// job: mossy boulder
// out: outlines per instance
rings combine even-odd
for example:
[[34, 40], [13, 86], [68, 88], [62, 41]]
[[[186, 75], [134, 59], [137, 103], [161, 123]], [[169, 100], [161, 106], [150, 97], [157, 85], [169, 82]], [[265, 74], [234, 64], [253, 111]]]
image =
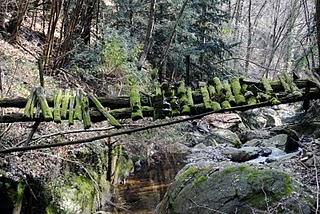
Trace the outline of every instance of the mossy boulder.
[[[174, 183], [170, 187], [164, 198], [157, 208], [157, 214], [173, 213], [176, 214], [181, 213], [185, 214], [200, 213], [233, 213], [237, 210], [237, 213], [251, 213], [258, 210], [263, 212], [269, 209], [274, 209], [278, 213], [310, 213], [314, 212], [312, 206], [313, 205], [312, 198], [305, 193], [301, 186], [296, 182], [287, 174], [283, 172], [271, 169], [258, 169], [243, 165], [237, 166], [227, 167], [223, 169], [209, 168], [199, 168], [195, 166], [186, 167], [176, 178]], [[281, 206], [276, 206], [280, 204], [281, 202]]]

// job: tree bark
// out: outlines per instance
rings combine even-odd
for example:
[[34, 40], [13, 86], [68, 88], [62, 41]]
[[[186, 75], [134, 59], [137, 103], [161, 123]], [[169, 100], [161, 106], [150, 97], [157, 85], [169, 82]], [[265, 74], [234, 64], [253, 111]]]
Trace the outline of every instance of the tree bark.
[[247, 42], [246, 57], [245, 68], [245, 72], [248, 73], [249, 69], [249, 62], [251, 54], [251, 50], [252, 36], [252, 29], [251, 16], [252, 4], [252, 0], [249, 0], [248, 11], [248, 38]]
[[153, 38], [153, 34], [155, 22], [156, 4], [156, 0], [151, 0], [150, 8], [148, 25], [146, 38], [145, 39], [144, 49], [140, 57], [138, 68], [139, 70], [143, 67], [144, 63], [147, 58], [149, 51], [150, 50]]
[[319, 63], [320, 65], [320, 0], [316, 0], [316, 17], [315, 15], [316, 19], [317, 35], [318, 53], [318, 57]]

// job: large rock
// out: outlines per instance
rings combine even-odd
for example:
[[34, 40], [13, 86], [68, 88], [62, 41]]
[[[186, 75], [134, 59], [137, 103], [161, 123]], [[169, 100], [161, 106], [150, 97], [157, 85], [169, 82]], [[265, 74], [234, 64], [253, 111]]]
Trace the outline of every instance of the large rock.
[[245, 147], [273, 147], [281, 149], [283, 151], [288, 153], [297, 151], [299, 147], [299, 142], [294, 139], [286, 134], [279, 134], [277, 135], [272, 137], [268, 139], [254, 139], [249, 141], [242, 145]]
[[314, 199], [305, 193], [304, 189], [287, 174], [283, 172], [270, 169], [257, 169], [242, 165], [243, 166], [229, 167], [221, 170], [212, 168], [204, 168], [200, 169], [194, 166], [190, 166], [177, 176], [175, 181], [170, 187], [163, 200], [158, 207], [156, 213], [161, 214], [171, 214], [218, 213], [245, 213], [265, 212], [272, 210], [276, 213], [301, 213], [308, 214], [313, 212]]
[[261, 129], [256, 129], [252, 130], [246, 130], [242, 132], [241, 133], [239, 136], [241, 141], [245, 143], [246, 142], [255, 139], [267, 139], [271, 137], [272, 137], [270, 131]]
[[248, 111], [241, 113], [241, 117], [242, 117], [245, 124], [252, 128], [256, 128], [258, 129], [266, 127], [271, 127], [278, 126], [282, 125], [281, 119], [279, 115], [276, 111], [271, 108], [265, 108], [261, 109], [256, 109]]
[[226, 144], [231, 145], [235, 147], [239, 147], [241, 146], [241, 142], [237, 134], [227, 129], [214, 129], [210, 135], [206, 137], [206, 141], [209, 141], [212, 146], [215, 143], [222, 144]]
[[231, 161], [238, 162], [243, 162], [251, 160], [260, 157], [258, 156], [263, 156], [265, 157], [271, 154], [272, 150], [271, 150], [267, 148], [251, 147], [244, 147], [239, 149], [237, 148], [228, 147], [223, 150], [223, 154], [227, 156]]

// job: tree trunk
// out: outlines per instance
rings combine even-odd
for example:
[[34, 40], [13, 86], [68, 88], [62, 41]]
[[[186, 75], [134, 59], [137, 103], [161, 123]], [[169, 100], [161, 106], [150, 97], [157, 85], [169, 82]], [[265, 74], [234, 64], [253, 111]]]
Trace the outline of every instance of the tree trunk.
[[251, 50], [252, 36], [252, 29], [251, 16], [252, 4], [252, 0], [249, 0], [248, 11], [248, 37], [247, 44], [246, 57], [245, 68], [245, 72], [248, 73], [249, 69], [249, 62], [251, 54]]
[[316, 21], [317, 33], [317, 37], [318, 51], [318, 55], [319, 63], [320, 65], [320, 0], [316, 0]]
[[148, 25], [146, 38], [145, 39], [144, 49], [142, 54], [141, 54], [138, 66], [139, 71], [142, 68], [147, 57], [149, 51], [151, 47], [153, 37], [153, 33], [155, 21], [156, 5], [156, 0], [151, 0], [150, 8]]

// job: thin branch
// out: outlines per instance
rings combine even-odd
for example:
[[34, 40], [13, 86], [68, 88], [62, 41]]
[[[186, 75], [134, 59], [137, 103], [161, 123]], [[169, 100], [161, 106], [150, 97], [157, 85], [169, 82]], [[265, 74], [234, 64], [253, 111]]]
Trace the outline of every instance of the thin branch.
[[5, 129], [0, 135], [0, 140], [11, 128], [12, 124], [9, 124]]
[[24, 145], [27, 146], [31, 141], [33, 137], [33, 136], [37, 130], [40, 124], [40, 120], [37, 121], [33, 124], [32, 129], [28, 136], [28, 138], [24, 141]]
[[184, 11], [187, 4], [189, 0], [185, 0], [180, 10], [179, 14], [177, 18], [174, 26], [172, 30], [171, 35], [168, 42], [163, 55], [160, 61], [160, 65], [162, 66], [166, 58], [168, 53], [174, 37], [176, 33], [176, 29], [179, 23]]
[[265, 69], [276, 71], [280, 72], [280, 70], [266, 67], [258, 63], [251, 60], [247, 60], [242, 58], [236, 57], [232, 58], [231, 58], [223, 60], [213, 63], [210, 63], [214, 65], [221, 64], [221, 63], [229, 61], [234, 60], [246, 61], [259, 67]]
[[[114, 127], [108, 127], [106, 128], [87, 129], [75, 130], [70, 130], [62, 132], [58, 132], [45, 135], [40, 136], [33, 139], [32, 141], [38, 141], [46, 138], [58, 136], [63, 135], [79, 133], [89, 132], [106, 131], [114, 129]], [[23, 140], [16, 144], [16, 146], [19, 146], [25, 143], [28, 140]]]

